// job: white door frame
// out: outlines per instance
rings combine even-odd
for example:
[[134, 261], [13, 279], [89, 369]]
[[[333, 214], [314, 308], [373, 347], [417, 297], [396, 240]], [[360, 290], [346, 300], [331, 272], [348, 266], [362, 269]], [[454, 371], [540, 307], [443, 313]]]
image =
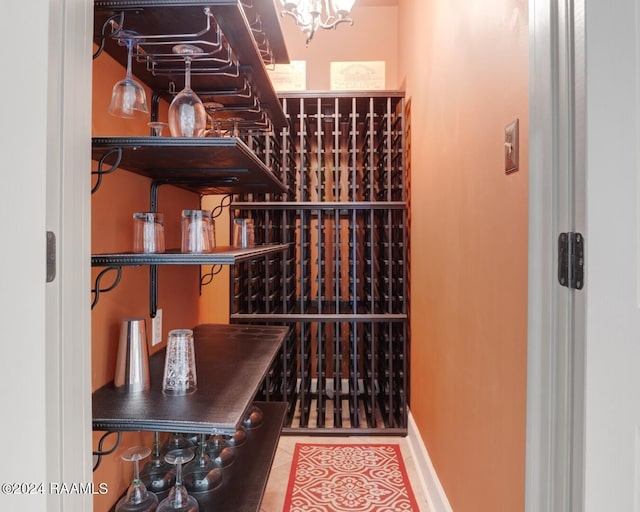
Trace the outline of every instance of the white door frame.
[[[91, 183], [91, 130], [93, 2], [89, 0], [51, 0], [49, 4], [49, 24], [47, 138], [47, 230], [56, 234], [57, 260], [55, 280], [47, 285], [46, 306], [46, 382], [47, 482], [68, 484], [92, 482], [91, 339], [90, 291]], [[93, 497], [90, 492], [74, 493], [52, 493], [48, 494], [47, 511], [87, 512], [93, 509]]]
[[557, 239], [560, 232], [584, 232], [585, 222], [584, 197], [585, 130], [584, 49], [584, 0], [530, 0], [529, 16], [530, 38], [530, 88], [529, 251], [528, 350], [526, 508], [527, 512], [564, 512], [584, 510], [584, 416], [585, 368], [584, 345], [585, 303], [583, 291], [570, 290], [560, 285], [557, 278]]

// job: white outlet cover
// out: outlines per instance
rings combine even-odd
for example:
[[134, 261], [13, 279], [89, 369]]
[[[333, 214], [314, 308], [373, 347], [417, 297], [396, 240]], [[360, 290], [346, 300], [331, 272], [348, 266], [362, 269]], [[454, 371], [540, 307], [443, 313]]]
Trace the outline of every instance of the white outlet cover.
[[156, 315], [152, 320], [152, 347], [162, 342], [163, 339], [162, 334], [162, 309], [157, 309]]

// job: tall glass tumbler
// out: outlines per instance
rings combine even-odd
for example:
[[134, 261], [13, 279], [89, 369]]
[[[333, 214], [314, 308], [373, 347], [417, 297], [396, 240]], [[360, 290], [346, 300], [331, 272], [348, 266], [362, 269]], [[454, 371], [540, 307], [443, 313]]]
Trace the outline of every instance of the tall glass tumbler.
[[185, 395], [195, 392], [197, 384], [193, 331], [188, 329], [176, 329], [169, 332], [166, 350], [162, 389], [164, 394], [173, 395]]
[[213, 220], [210, 211], [204, 210], [182, 210], [182, 237], [181, 250], [185, 253], [202, 253], [211, 252], [215, 246], [215, 237]]
[[155, 212], [136, 212], [133, 214], [134, 228], [134, 233], [133, 252], [140, 253], [160, 253], [165, 251], [164, 222], [164, 214]]

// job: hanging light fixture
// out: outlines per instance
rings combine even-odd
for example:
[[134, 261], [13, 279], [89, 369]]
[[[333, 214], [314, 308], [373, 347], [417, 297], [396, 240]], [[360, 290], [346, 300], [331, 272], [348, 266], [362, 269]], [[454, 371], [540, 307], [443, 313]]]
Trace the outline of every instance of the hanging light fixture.
[[351, 26], [354, 22], [349, 17], [350, 12], [356, 0], [280, 0], [283, 8], [282, 16], [288, 15], [293, 17], [299, 27], [306, 36], [306, 44], [308, 45], [318, 28], [329, 29], [335, 28], [338, 24], [348, 22]]

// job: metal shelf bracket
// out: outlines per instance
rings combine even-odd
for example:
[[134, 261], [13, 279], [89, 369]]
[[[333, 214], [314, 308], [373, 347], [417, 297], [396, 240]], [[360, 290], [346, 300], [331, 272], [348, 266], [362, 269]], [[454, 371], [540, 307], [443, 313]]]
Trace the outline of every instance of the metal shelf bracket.
[[[95, 286], [92, 290], [94, 297], [91, 306], [92, 310], [98, 302], [100, 293], [105, 293], [110, 291], [117, 287], [121, 279], [122, 273], [122, 267], [118, 266], [111, 266], [102, 270], [96, 277]], [[105, 288], [101, 288], [101, 281], [108, 272], [113, 270], [117, 271], [116, 277], [111, 285]]]
[[[116, 171], [120, 165], [122, 159], [123, 151], [122, 147], [117, 147], [107, 151], [98, 161], [98, 167], [96, 171], [92, 171], [92, 175], [97, 175], [97, 180], [91, 191], [92, 194], [96, 192], [100, 187], [102, 183], [102, 176], [110, 174]], [[103, 167], [107, 158], [115, 154], [116, 156], [115, 162], [107, 170], [103, 169]]]

